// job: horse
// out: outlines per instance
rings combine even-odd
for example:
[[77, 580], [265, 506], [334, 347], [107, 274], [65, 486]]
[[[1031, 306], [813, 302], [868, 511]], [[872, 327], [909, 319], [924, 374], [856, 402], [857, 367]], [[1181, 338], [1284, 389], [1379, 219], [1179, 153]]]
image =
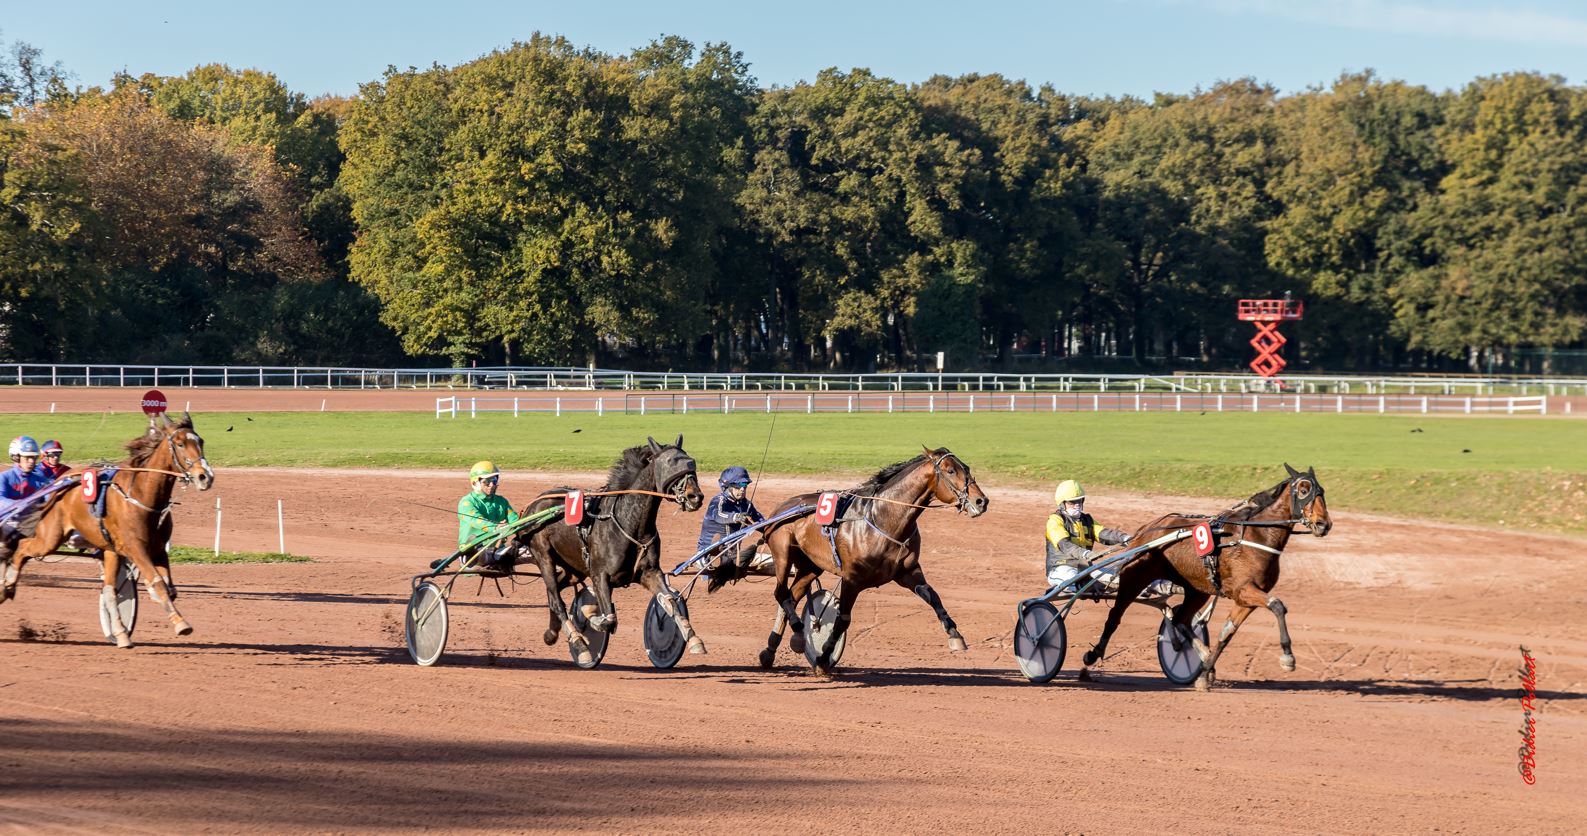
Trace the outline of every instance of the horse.
[[[562, 581], [589, 580], [597, 600], [597, 612], [588, 618], [590, 625], [609, 634], [616, 630], [617, 620], [610, 589], [625, 587], [637, 580], [652, 593], [677, 624], [692, 653], [703, 654], [707, 650], [691, 626], [678, 593], [671, 589], [660, 566], [660, 544], [655, 521], [664, 496], [686, 511], [698, 511], [705, 499], [698, 482], [695, 462], [684, 449], [681, 434], [673, 445], [661, 445], [649, 437], [646, 444], [626, 449], [612, 467], [605, 485], [594, 492], [583, 524], [571, 525], [553, 522], [520, 532], [515, 538], [521, 552], [527, 551], [539, 568], [546, 587], [551, 620], [543, 638], [547, 646], [555, 643], [560, 632], [564, 632], [580, 667], [593, 667], [594, 660], [584, 636], [574, 628], [561, 596]], [[561, 504], [570, 488], [563, 487], [544, 492], [522, 510], [523, 517]]]
[[[1208, 691], [1215, 680], [1215, 664], [1239, 627], [1258, 606], [1272, 610], [1278, 625], [1281, 650], [1279, 661], [1285, 671], [1294, 671], [1295, 663], [1286, 621], [1287, 608], [1277, 596], [1270, 594], [1279, 579], [1279, 558], [1298, 524], [1318, 538], [1328, 535], [1332, 525], [1321, 485], [1312, 467], [1303, 474], [1286, 464], [1287, 478], [1268, 490], [1258, 493], [1213, 518], [1170, 514], [1151, 521], [1133, 535], [1133, 542], [1144, 542], [1152, 533], [1190, 528], [1205, 521], [1213, 531], [1215, 549], [1207, 559], [1198, 556], [1194, 538], [1181, 539], [1143, 552], [1118, 573], [1117, 597], [1095, 646], [1084, 655], [1081, 679], [1089, 679], [1089, 668], [1103, 658], [1108, 642], [1126, 610], [1151, 582], [1163, 578], [1185, 589], [1185, 598], [1172, 612], [1177, 640], [1190, 639], [1204, 666], [1194, 685], [1198, 691]], [[1233, 605], [1215, 647], [1209, 651], [1191, 622], [1205, 605], [1217, 596], [1228, 597]]]
[[[125, 445], [131, 457], [100, 490], [105, 492], [102, 518], [95, 515], [92, 504], [78, 489], [63, 489], [45, 500], [32, 535], [18, 544], [6, 573], [0, 603], [13, 597], [21, 569], [28, 560], [51, 553], [75, 532], [89, 546], [102, 550], [103, 580], [102, 598], [111, 617], [117, 647], [131, 647], [130, 633], [117, 616], [115, 589], [120, 559], [126, 556], [138, 569], [151, 599], [163, 606], [177, 636], [191, 635], [193, 628], [175, 607], [176, 588], [171, 576], [166, 548], [171, 532], [169, 513], [173, 489], [178, 482], [206, 491], [214, 485], [214, 474], [205, 457], [202, 438], [195, 433], [191, 416], [184, 412], [182, 419], [174, 421], [162, 413], [151, 420], [148, 431]], [[62, 477], [79, 486], [86, 473], [75, 473]]]
[[[791, 625], [790, 649], [804, 652], [803, 628], [794, 606], [822, 572], [834, 573], [841, 579], [835, 628], [826, 638], [814, 666], [823, 673], [831, 674], [833, 649], [848, 629], [853, 604], [860, 592], [891, 582], [909, 590], [931, 606], [948, 636], [950, 651], [966, 651], [967, 645], [920, 566], [919, 516], [933, 499], [977, 518], [986, 511], [990, 502], [975, 480], [968, 465], [946, 448], [926, 449], [920, 456], [882, 468], [868, 480], [846, 493], [853, 500], [831, 527], [830, 538], [812, 514], [801, 515], [763, 529], [762, 537], [774, 557], [774, 595], [778, 608], [767, 646], [758, 656], [762, 668], [772, 668], [785, 625]], [[708, 590], [713, 592], [745, 575], [745, 555], [752, 554], [759, 544], [742, 544], [737, 560], [724, 562], [709, 572]], [[806, 493], [786, 499], [770, 517], [801, 506], [816, 505], [820, 493]]]

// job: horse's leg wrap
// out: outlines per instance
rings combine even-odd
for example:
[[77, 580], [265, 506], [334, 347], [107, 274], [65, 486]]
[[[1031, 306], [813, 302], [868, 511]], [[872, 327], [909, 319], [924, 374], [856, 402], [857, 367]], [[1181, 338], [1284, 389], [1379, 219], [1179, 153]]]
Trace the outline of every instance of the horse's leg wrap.
[[111, 629], [112, 635], [117, 647], [124, 648], [131, 647], [132, 643], [128, 629], [121, 621], [115, 586], [103, 586], [101, 592], [101, 606], [107, 614]]

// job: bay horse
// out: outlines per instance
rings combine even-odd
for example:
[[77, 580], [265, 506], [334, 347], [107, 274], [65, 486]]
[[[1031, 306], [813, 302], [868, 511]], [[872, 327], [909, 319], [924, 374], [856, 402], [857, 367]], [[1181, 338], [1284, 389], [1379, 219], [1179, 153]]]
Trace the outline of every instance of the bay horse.
[[[1144, 542], [1163, 531], [1187, 529], [1205, 521], [1212, 530], [1216, 547], [1206, 560], [1198, 556], [1194, 538], [1181, 539], [1143, 553], [1119, 571], [1117, 597], [1095, 646], [1084, 655], [1081, 679], [1089, 678], [1089, 668], [1103, 658], [1108, 642], [1126, 610], [1152, 581], [1165, 579], [1184, 588], [1186, 597], [1173, 611], [1176, 639], [1191, 641], [1204, 667], [1194, 686], [1201, 691], [1209, 690], [1215, 679], [1215, 663], [1241, 625], [1257, 607], [1271, 610], [1277, 621], [1281, 648], [1280, 663], [1283, 670], [1294, 671], [1295, 665], [1283, 602], [1271, 593], [1280, 576], [1279, 558], [1298, 524], [1318, 538], [1328, 535], [1332, 525], [1321, 485], [1311, 467], [1303, 474], [1286, 464], [1287, 478], [1267, 491], [1260, 492], [1215, 517], [1170, 514], [1149, 522], [1131, 537], [1134, 542]], [[1214, 648], [1210, 649], [1202, 642], [1192, 622], [1202, 608], [1217, 596], [1227, 597], [1233, 605]]]
[[73, 481], [74, 488], [63, 489], [47, 499], [32, 535], [19, 543], [6, 572], [0, 603], [14, 596], [21, 569], [28, 560], [52, 553], [75, 531], [87, 545], [102, 550], [103, 580], [102, 598], [110, 615], [117, 647], [131, 647], [130, 633], [116, 615], [115, 587], [120, 560], [127, 557], [138, 569], [151, 599], [163, 606], [177, 636], [186, 636], [194, 630], [175, 607], [176, 589], [170, 572], [167, 548], [172, 529], [169, 514], [172, 493], [178, 482], [206, 491], [214, 485], [214, 474], [204, 455], [203, 439], [195, 433], [191, 416], [186, 413], [176, 422], [161, 413], [141, 436], [125, 444], [131, 457], [101, 489], [105, 493], [102, 518], [96, 516], [90, 503], [78, 488], [87, 472], [75, 472], [61, 478]]
[[[660, 565], [660, 543], [655, 521], [664, 494], [685, 511], [698, 511], [705, 499], [698, 482], [695, 462], [683, 448], [682, 434], [672, 445], [661, 445], [649, 437], [646, 444], [626, 449], [610, 470], [606, 484], [593, 492], [585, 514], [586, 524], [570, 525], [558, 520], [520, 532], [515, 540], [536, 562], [546, 587], [551, 620], [543, 638], [547, 645], [554, 644], [560, 632], [565, 634], [579, 666], [590, 667], [594, 660], [583, 634], [574, 629], [561, 595], [562, 582], [588, 579], [596, 597], [598, 612], [589, 617], [590, 625], [609, 634], [616, 629], [617, 617], [610, 590], [627, 586], [636, 580], [656, 597], [665, 611], [674, 618], [692, 653], [705, 653], [705, 646], [693, 630], [679, 596], [667, 583]], [[571, 488], [559, 487], [543, 493], [522, 510], [524, 516], [560, 505]]]
[[[860, 592], [892, 582], [914, 593], [933, 609], [947, 635], [951, 651], [966, 651], [967, 645], [920, 566], [920, 535], [917, 519], [933, 499], [976, 518], [986, 512], [990, 501], [973, 478], [970, 467], [946, 448], [926, 449], [920, 456], [883, 468], [868, 480], [845, 493], [853, 499], [834, 524], [830, 540], [812, 513], [763, 529], [762, 535], [774, 558], [774, 595], [778, 608], [766, 648], [759, 653], [761, 667], [772, 668], [785, 624], [791, 629], [790, 648], [796, 652], [804, 651], [803, 627], [794, 607], [821, 573], [833, 573], [841, 579], [835, 625], [820, 650], [815, 668], [830, 675], [833, 649], [849, 627], [853, 605]], [[710, 592], [745, 575], [744, 553], [752, 554], [758, 543], [742, 544], [737, 561], [724, 561], [709, 573]], [[802, 505], [816, 505], [820, 493], [806, 493], [786, 499], [769, 518]]]

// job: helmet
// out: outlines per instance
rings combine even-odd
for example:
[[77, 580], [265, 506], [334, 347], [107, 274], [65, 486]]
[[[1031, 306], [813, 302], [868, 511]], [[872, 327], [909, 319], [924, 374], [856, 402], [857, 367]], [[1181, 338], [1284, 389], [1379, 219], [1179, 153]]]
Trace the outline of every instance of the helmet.
[[1061, 507], [1063, 503], [1071, 501], [1084, 500], [1086, 495], [1084, 489], [1078, 481], [1070, 479], [1060, 482], [1055, 491], [1054, 498], [1055, 503]]
[[719, 484], [725, 487], [729, 485], [742, 484], [747, 484], [752, 481], [749, 474], [746, 469], [740, 466], [731, 466], [724, 470], [719, 478]]
[[41, 447], [41, 453], [47, 455], [51, 453], [63, 453], [62, 445], [54, 439], [45, 441]]
[[475, 463], [471, 468], [469, 474], [471, 481], [492, 476], [499, 476], [500, 472], [491, 460], [482, 460]]
[[32, 438], [26, 435], [17, 437], [11, 441], [8, 452], [12, 456], [26, 455], [35, 456], [40, 455], [40, 448], [37, 442]]

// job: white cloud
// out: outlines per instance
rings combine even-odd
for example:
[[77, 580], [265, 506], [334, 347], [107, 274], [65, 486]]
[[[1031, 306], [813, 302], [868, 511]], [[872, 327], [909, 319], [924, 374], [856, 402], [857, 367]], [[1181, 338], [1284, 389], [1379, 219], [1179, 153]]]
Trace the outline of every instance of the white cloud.
[[1497, 5], [1461, 8], [1391, 0], [1189, 0], [1170, 0], [1170, 4], [1202, 7], [1233, 15], [1257, 15], [1306, 23], [1384, 33], [1446, 37], [1540, 45], [1587, 46], [1587, 19], [1534, 10], [1505, 8]]

